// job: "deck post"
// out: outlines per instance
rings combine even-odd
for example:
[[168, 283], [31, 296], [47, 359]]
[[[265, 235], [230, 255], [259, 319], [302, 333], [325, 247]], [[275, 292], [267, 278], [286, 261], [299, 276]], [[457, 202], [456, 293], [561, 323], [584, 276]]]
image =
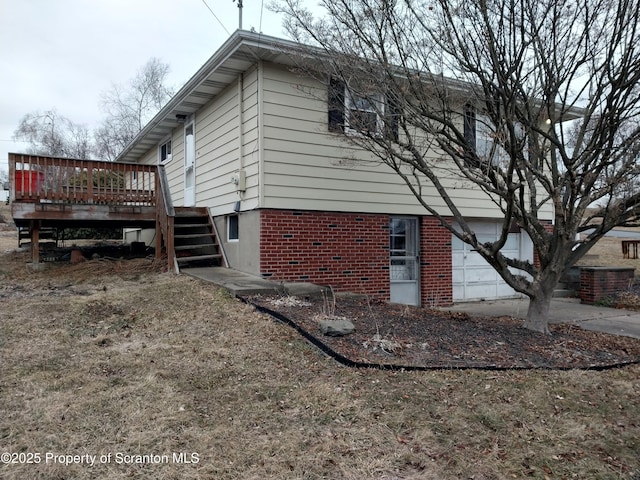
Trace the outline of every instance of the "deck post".
[[31, 253], [31, 259], [32, 263], [36, 264], [40, 262], [39, 251], [39, 242], [40, 230], [41, 222], [37, 220], [32, 220], [30, 226]]
[[160, 221], [160, 218], [158, 214], [156, 214], [155, 248], [155, 259], [160, 260], [162, 256], [162, 229]]
[[166, 246], [168, 261], [168, 268], [170, 272], [175, 272], [175, 264], [174, 233], [174, 219], [173, 215], [168, 217], [167, 230]]

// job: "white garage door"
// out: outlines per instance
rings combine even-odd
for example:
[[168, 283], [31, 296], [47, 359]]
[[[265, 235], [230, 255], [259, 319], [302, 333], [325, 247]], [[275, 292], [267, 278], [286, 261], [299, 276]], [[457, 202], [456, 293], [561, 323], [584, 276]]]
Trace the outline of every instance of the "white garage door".
[[[456, 301], [506, 298], [516, 296], [516, 293], [483, 258], [468, 245], [453, 235], [452, 245], [453, 300]], [[501, 251], [508, 257], [532, 260], [533, 252], [531, 241], [526, 233], [510, 233], [506, 243]], [[480, 242], [494, 241], [499, 237], [501, 230], [501, 224], [494, 222], [470, 222], [469, 224]]]

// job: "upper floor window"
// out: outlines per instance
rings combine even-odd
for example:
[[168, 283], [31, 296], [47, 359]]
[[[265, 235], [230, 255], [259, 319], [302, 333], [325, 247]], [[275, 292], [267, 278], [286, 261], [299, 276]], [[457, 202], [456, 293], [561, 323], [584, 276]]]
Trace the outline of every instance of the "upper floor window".
[[465, 104], [463, 126], [463, 134], [467, 148], [465, 152], [465, 161], [468, 166], [477, 167], [490, 165], [495, 167], [499, 166], [506, 160], [507, 154], [503, 147], [504, 141], [501, 130], [496, 128], [488, 116], [477, 113], [475, 107]]
[[388, 104], [384, 96], [380, 94], [368, 95], [359, 94], [349, 88], [345, 82], [332, 77], [329, 82], [328, 103], [328, 127], [330, 131], [351, 134], [362, 134], [376, 136], [386, 135], [397, 141], [398, 122], [392, 109]]
[[159, 145], [159, 163], [165, 163], [171, 160], [172, 152], [172, 143], [170, 138], [165, 141]]
[[369, 97], [362, 96], [350, 91], [347, 86], [345, 89], [345, 131], [349, 133], [363, 133], [367, 134], [380, 135], [383, 129], [383, 123], [384, 103], [380, 95], [376, 95]]
[[471, 152], [476, 152], [477, 143], [477, 130], [476, 111], [474, 107], [470, 105], [465, 105], [464, 114], [464, 118], [463, 133], [465, 141]]

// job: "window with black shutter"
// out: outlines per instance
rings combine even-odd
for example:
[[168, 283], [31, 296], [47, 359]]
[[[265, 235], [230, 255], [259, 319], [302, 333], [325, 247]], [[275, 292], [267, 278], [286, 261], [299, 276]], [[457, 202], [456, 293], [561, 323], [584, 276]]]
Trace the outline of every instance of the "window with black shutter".
[[344, 82], [335, 78], [330, 78], [328, 96], [328, 131], [351, 134], [364, 134], [376, 136], [386, 135], [394, 141], [398, 141], [398, 121], [399, 109], [394, 107], [383, 95], [360, 95], [350, 90]]
[[329, 81], [328, 102], [328, 126], [330, 131], [335, 132], [344, 132], [345, 91], [346, 87], [345, 83], [338, 79], [332, 77]]
[[476, 111], [474, 107], [470, 105], [465, 105], [464, 112], [464, 118], [463, 133], [466, 146], [465, 151], [465, 161], [470, 167], [477, 163], [476, 155], [477, 139]]

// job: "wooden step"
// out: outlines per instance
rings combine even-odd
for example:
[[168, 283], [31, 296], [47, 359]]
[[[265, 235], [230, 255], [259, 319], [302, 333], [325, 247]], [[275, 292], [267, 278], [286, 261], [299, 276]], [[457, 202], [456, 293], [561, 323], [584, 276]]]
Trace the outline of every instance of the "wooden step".
[[211, 243], [207, 243], [205, 244], [195, 244], [185, 245], [175, 246], [174, 248], [176, 251], [181, 250], [192, 250], [205, 248], [212, 247], [217, 247], [217, 244]]
[[[174, 250], [176, 262], [180, 267], [190, 264], [219, 265], [224, 258], [220, 249], [216, 234], [211, 224], [208, 209], [203, 207], [195, 207], [191, 208], [177, 207], [175, 211], [174, 232]], [[217, 253], [204, 254], [212, 251]], [[203, 253], [198, 255], [193, 253]]]
[[182, 224], [174, 223], [174, 229], [177, 228], [188, 228], [207, 227], [208, 230], [209, 224], [207, 223], [185, 224]]
[[177, 257], [178, 264], [179, 263], [186, 263], [198, 261], [209, 260], [218, 260], [222, 258], [222, 254], [212, 254], [208, 255], [191, 256], [181, 257]]
[[195, 234], [178, 234], [174, 235], [175, 240], [176, 239], [186, 239], [201, 238], [208, 237], [215, 238], [216, 235], [213, 233], [197, 233]]
[[197, 207], [193, 209], [188, 209], [185, 207], [179, 207], [175, 209], [175, 217], [208, 217], [209, 215], [206, 208], [199, 208]]

